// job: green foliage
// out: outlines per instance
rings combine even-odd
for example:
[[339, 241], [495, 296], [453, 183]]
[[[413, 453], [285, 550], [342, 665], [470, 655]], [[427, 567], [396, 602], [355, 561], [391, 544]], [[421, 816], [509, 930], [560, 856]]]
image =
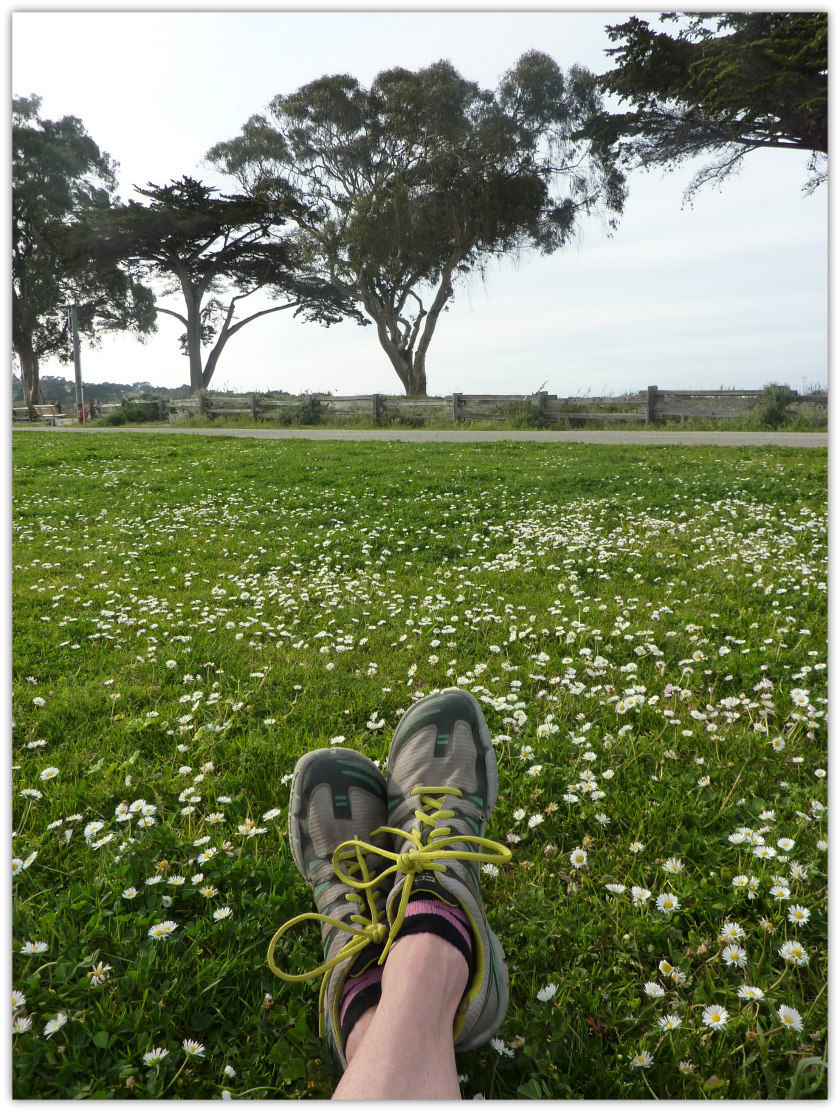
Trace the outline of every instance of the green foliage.
[[564, 75], [549, 56], [534, 50], [523, 55], [492, 93], [463, 78], [447, 60], [413, 71], [398, 67], [379, 73], [367, 90], [352, 75], [324, 76], [272, 101], [268, 115], [251, 117], [238, 137], [213, 147], [207, 157], [258, 199], [294, 192], [304, 209], [300, 244], [312, 268], [330, 279], [377, 324], [377, 336], [408, 395], [426, 394], [425, 359], [440, 314], [452, 301], [459, 276], [484, 267], [490, 259], [531, 247], [548, 254], [567, 244], [585, 216], [600, 211], [614, 224], [624, 202], [624, 179], [606, 145], [580, 139], [580, 129], [600, 105], [593, 75], [575, 65]]
[[553, 423], [549, 423], [536, 406], [526, 401], [510, 403], [505, 408], [506, 422], [511, 428], [524, 430], [542, 428], [553, 427]]
[[618, 65], [597, 80], [601, 89], [631, 104], [632, 111], [595, 116], [586, 127], [587, 133], [612, 145], [636, 165], [673, 167], [686, 159], [708, 152], [717, 160], [700, 170], [685, 193], [687, 198], [706, 182], [720, 182], [739, 167], [747, 152], [764, 147], [812, 151], [811, 176], [804, 189], [809, 193], [825, 180], [824, 157], [827, 151], [827, 12], [713, 12], [700, 14], [662, 13], [662, 22], [686, 21], [675, 36], [654, 29], [637, 15], [607, 29]]
[[132, 423], [142, 423], [159, 420], [159, 410], [157, 402], [127, 401], [117, 410], [104, 416], [98, 423], [107, 426], [121, 426]]
[[[165, 282], [163, 296], [179, 292], [186, 302], [182, 313], [157, 305], [157, 312], [176, 317], [187, 329], [179, 342], [190, 363], [191, 389], [207, 388], [227, 341], [249, 322], [271, 313], [291, 308], [295, 316], [327, 326], [357, 312], [328, 281], [302, 273], [302, 260], [290, 237], [280, 232], [289, 221], [302, 218], [306, 209], [285, 190], [275, 191], [271, 203], [248, 196], [217, 196], [218, 191], [186, 175], [164, 186], [151, 184], [136, 191], [151, 202], [147, 206], [135, 201], [94, 215], [75, 232], [76, 249], [87, 253], [102, 267], [129, 262], [144, 274]], [[236, 319], [237, 301], [258, 292], [274, 303]], [[205, 360], [201, 348], [211, 346]]]
[[274, 423], [278, 424], [282, 427], [307, 427], [319, 425], [322, 419], [322, 406], [320, 400], [316, 397], [309, 397], [298, 405], [286, 407], [281, 412]]
[[755, 416], [762, 426], [773, 429], [785, 424], [789, 417], [788, 408], [790, 404], [796, 401], [798, 396], [791, 388], [786, 385], [772, 383], [764, 387], [762, 399], [755, 408]]
[[[86, 402], [95, 400], [105, 403], [121, 402], [125, 398], [135, 397], [139, 393], [174, 398], [181, 398], [189, 395], [189, 385], [173, 388], [154, 386], [147, 382], [121, 383], [105, 381], [84, 383], [84, 391]], [[71, 405], [75, 404], [75, 380], [52, 375], [40, 376], [41, 393], [46, 404], [57, 402]], [[12, 379], [12, 402], [20, 402], [24, 398], [21, 379], [13, 374]]]
[[[285, 836], [290, 774], [300, 755], [335, 738], [382, 763], [401, 712], [423, 693], [457, 684], [479, 697], [495, 743], [501, 792], [486, 833], [515, 849], [511, 864], [480, 876], [487, 913], [508, 954], [511, 1002], [498, 1042], [457, 1057], [465, 1098], [663, 1100], [824, 1098], [827, 1015], [827, 756], [827, 453], [771, 448], [283, 442], [195, 436], [13, 433], [12, 823], [13, 827], [12, 987], [32, 1028], [13, 1035], [12, 1086], [16, 1099], [216, 1099], [327, 1099], [337, 1078], [317, 1034], [318, 983], [281, 983], [266, 967], [267, 944], [280, 923], [313, 907]], [[289, 971], [300, 974], [320, 961], [318, 932], [303, 926], [281, 950]], [[745, 968], [726, 965], [718, 933], [726, 920], [744, 928]], [[730, 1019], [721, 1031], [703, 1026], [707, 1003], [724, 1004]], [[792, 938], [806, 946], [809, 962], [793, 967], [778, 952]], [[801, 1033], [778, 1022], [782, 1004], [799, 1011]], [[178, 924], [166, 941], [147, 935], [163, 919]], [[665, 915], [655, 902], [669, 890], [681, 908]], [[737, 996], [743, 984], [761, 988], [762, 1002]], [[773, 894], [774, 874], [786, 877], [789, 899]], [[793, 903], [809, 909], [808, 922], [790, 922]], [[201, 1042], [204, 1054], [187, 1058], [183, 1039]], [[636, 907], [629, 891], [634, 884], [652, 893]], [[44, 953], [21, 954], [25, 941], [44, 941]], [[67, 1022], [48, 1037], [43, 1028], [61, 1012]], [[671, 1012], [683, 1022], [667, 1032], [657, 1022]], [[168, 1052], [156, 1066], [143, 1061], [155, 1046]], [[120, 803], [146, 802], [120, 822]], [[754, 899], [735, 877], [755, 877]], [[648, 981], [662, 985], [664, 999], [644, 992]], [[580, 868], [569, 859], [578, 846], [588, 854]], [[632, 1065], [642, 1049], [652, 1056], [648, 1067]]]
[[75, 249], [72, 234], [78, 221], [94, 212], [102, 213], [110, 207], [115, 186], [115, 165], [87, 134], [80, 119], [68, 116], [58, 121], [41, 119], [39, 96], [13, 99], [12, 161], [12, 341], [20, 365], [26, 399], [39, 403], [39, 360], [52, 355], [67, 363], [72, 357], [66, 310], [70, 302], [78, 306], [78, 328], [89, 343], [97, 344], [104, 332], [132, 329], [142, 337], [154, 330], [153, 294], [115, 262], [99, 268]]

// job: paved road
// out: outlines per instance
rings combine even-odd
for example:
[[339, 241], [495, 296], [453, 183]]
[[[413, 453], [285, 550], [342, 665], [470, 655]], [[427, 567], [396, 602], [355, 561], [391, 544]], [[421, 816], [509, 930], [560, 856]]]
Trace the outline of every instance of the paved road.
[[595, 443], [599, 444], [644, 445], [778, 446], [800, 448], [828, 448], [828, 433], [774, 432], [624, 431], [562, 431], [556, 430], [505, 431], [435, 430], [286, 429], [258, 428], [251, 429], [193, 428], [170, 426], [101, 427], [36, 425], [21, 427], [19, 431], [41, 431], [74, 434], [114, 433], [121, 434], [169, 434], [267, 439], [345, 440], [354, 441], [453, 442], [457, 443], [506, 441]]

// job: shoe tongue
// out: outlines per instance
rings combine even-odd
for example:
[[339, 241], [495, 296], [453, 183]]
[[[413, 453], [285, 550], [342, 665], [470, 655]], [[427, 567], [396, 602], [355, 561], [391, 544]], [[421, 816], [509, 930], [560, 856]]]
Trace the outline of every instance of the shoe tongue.
[[434, 872], [430, 871], [423, 871], [415, 874], [412, 886], [410, 899], [431, 896], [449, 904], [453, 903], [451, 894], [438, 880]]

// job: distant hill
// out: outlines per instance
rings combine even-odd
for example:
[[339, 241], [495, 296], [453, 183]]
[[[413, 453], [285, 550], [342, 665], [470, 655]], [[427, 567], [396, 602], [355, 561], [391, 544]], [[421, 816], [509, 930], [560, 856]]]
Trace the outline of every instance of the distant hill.
[[[147, 382], [137, 382], [130, 384], [105, 382], [97, 383], [84, 382], [84, 394], [86, 401], [96, 400], [102, 403], [118, 403], [124, 398], [136, 397], [142, 394], [150, 394], [171, 399], [188, 396], [190, 392], [189, 384], [174, 388], [154, 386]], [[63, 406], [73, 406], [75, 402], [75, 383], [73, 379], [66, 379], [56, 376], [44, 375], [40, 380], [42, 395], [46, 404], [61, 402]], [[12, 403], [23, 403], [23, 390], [20, 378], [13, 374], [12, 379]]]
[[[120, 403], [123, 399], [135, 398], [144, 395], [174, 399], [190, 396], [190, 388], [188, 384], [173, 388], [154, 386], [147, 382], [136, 382], [131, 384], [106, 382], [94, 383], [84, 382], [84, 400], [110, 404]], [[75, 380], [46, 375], [40, 378], [41, 391], [45, 404], [61, 402], [63, 407], [75, 405]], [[12, 404], [23, 404], [23, 390], [20, 378], [12, 373]], [[265, 396], [290, 396], [287, 391], [280, 390], [258, 392]], [[238, 391], [222, 391], [229, 395], [240, 396]], [[244, 391], [240, 395], [246, 398], [250, 392]]]

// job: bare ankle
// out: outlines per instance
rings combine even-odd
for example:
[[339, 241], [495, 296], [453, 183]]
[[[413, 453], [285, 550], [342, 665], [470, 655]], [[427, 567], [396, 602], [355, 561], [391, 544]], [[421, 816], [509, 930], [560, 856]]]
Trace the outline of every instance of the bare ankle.
[[455, 1012], [468, 985], [469, 968], [461, 952], [440, 936], [425, 932], [405, 936], [396, 940], [385, 963], [382, 984], [383, 995], [397, 993], [414, 995], [429, 1003], [440, 1001], [442, 1013]]

